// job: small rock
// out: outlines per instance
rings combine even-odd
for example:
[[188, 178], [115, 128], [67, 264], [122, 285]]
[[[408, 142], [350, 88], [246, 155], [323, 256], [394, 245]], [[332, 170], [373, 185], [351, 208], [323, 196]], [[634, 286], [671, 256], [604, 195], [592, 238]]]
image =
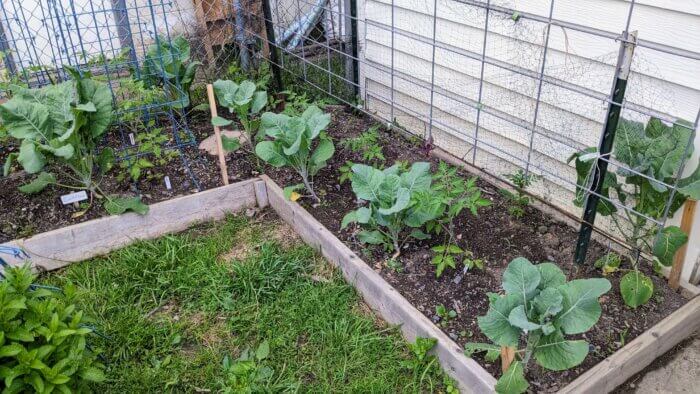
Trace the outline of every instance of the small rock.
[[250, 218], [254, 217], [256, 215], [257, 211], [257, 209], [251, 208], [247, 209], [246, 210], [245, 215]]
[[436, 315], [434, 315], [432, 316], [432, 320], [434, 323], [438, 323], [440, 321], [440, 317]]
[[549, 230], [547, 226], [543, 225], [539, 225], [541, 226], [538, 226], [537, 231], [541, 234], [545, 234]]
[[186, 180], [182, 182], [182, 188], [185, 189], [189, 189], [191, 187], [191, 183], [188, 181]]
[[458, 341], [458, 338], [459, 339], [457, 335], [453, 333], [449, 333], [449, 337], [453, 340], [456, 341]]
[[[216, 137], [213, 133], [212, 135], [204, 139], [200, 144], [198, 149], [206, 151], [209, 154], [213, 156], [218, 156], [218, 148], [216, 140]], [[243, 144], [247, 143], [247, 137], [244, 132], [236, 130], [235, 131], [229, 130], [222, 130], [221, 135], [232, 139], [236, 138], [239, 139], [240, 143]]]

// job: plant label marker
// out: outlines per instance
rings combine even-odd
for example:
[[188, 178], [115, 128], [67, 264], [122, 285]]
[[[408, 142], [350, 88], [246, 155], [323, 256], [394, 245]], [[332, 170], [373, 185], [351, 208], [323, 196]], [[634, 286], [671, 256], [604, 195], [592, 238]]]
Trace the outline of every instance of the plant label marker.
[[167, 190], [171, 190], [172, 188], [171, 182], [169, 176], [165, 176], [164, 179], [165, 185]]
[[133, 133], [129, 133], [129, 138], [131, 145], [136, 145], [136, 143], [135, 138]]
[[86, 191], [82, 190], [81, 191], [75, 192], [60, 196], [61, 201], [63, 205], [67, 205], [80, 202], [81, 201], [87, 200], [88, 198]]

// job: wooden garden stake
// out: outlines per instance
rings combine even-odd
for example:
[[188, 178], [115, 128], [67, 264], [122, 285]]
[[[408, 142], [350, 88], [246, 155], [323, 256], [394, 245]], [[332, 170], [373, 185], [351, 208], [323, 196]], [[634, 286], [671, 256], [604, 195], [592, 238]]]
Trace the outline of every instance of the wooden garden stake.
[[[224, 185], [228, 185], [229, 181], [227, 171], [225, 155], [221, 138], [221, 134], [220, 130], [218, 126], [214, 126], [214, 130], [221, 174], [223, 183]], [[207, 84], [207, 92], [210, 109], [211, 117], [213, 118], [218, 116], [216, 102], [213, 88], [213, 84]]]
[[515, 356], [515, 347], [509, 346], [501, 346], [501, 360], [502, 370], [504, 374], [514, 360]]
[[[680, 284], [680, 278], [683, 268], [684, 261], [686, 256], [688, 242], [677, 251], [674, 257], [673, 263], [669, 277], [669, 285], [672, 289], [677, 290]], [[684, 205], [680, 228], [690, 238], [695, 211], [697, 201], [689, 199]]]

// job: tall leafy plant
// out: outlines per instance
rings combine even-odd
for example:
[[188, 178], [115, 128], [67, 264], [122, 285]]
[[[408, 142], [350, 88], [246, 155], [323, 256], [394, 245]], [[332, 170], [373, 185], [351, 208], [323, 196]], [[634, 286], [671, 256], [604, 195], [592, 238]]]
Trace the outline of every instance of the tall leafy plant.
[[438, 169], [433, 177], [435, 181], [429, 191], [419, 193], [418, 197], [424, 206], [438, 206], [437, 217], [426, 224], [427, 231], [443, 237], [443, 243], [432, 248], [435, 253], [431, 263], [436, 266], [436, 276], [440, 277], [446, 267], [456, 268], [455, 258], [461, 258], [467, 267], [474, 266], [479, 267], [481, 260], [471, 258], [471, 252], [461, 249], [456, 243], [457, 236], [455, 226], [455, 219], [466, 209], [470, 211], [472, 215], [476, 216], [479, 208], [490, 206], [490, 201], [481, 197], [481, 191], [476, 184], [477, 178], [464, 179], [457, 174], [457, 168], [449, 165], [444, 162], [440, 162]]
[[443, 208], [440, 202], [418, 197], [421, 193], [430, 191], [432, 180], [429, 162], [416, 162], [406, 171], [396, 164], [383, 170], [361, 164], [352, 165], [351, 183], [353, 191], [358, 199], [366, 201], [367, 205], [346, 214], [341, 223], [341, 229], [345, 228], [351, 223], [357, 223], [366, 229], [359, 233], [359, 239], [362, 243], [381, 245], [394, 252], [394, 258], [399, 256], [402, 247], [410, 238], [423, 239], [430, 237], [421, 230], [423, 226], [440, 215]]
[[[668, 126], [658, 119], [652, 117], [647, 124], [621, 119], [618, 127], [613, 150], [614, 157], [619, 163], [615, 170], [608, 172], [603, 184], [602, 199], [598, 206], [598, 214], [609, 217], [629, 245], [633, 246], [634, 252], [629, 258], [633, 269], [622, 278], [621, 287], [622, 296], [627, 305], [636, 307], [647, 302], [653, 294], [653, 284], [650, 278], [639, 271], [637, 261], [640, 252], [652, 253], [656, 261], [664, 266], [670, 266], [677, 250], [687, 242], [687, 236], [678, 226], [670, 226], [660, 229], [645, 217], [661, 220], [673, 190], [667, 186], [678, 182], [678, 189], [670, 204], [669, 215], [677, 211], [688, 198], [700, 199], [700, 166], [687, 178], [679, 179], [677, 172], [682, 161], [688, 159], [692, 153], [693, 144], [686, 152], [686, 146], [694, 137], [693, 131], [679, 124]], [[590, 189], [592, 168], [598, 157], [597, 149], [592, 147], [573, 154], [569, 160], [574, 162], [577, 173], [578, 190], [574, 202], [578, 206], [582, 206], [585, 201], [585, 191]], [[609, 201], [615, 198], [630, 209], [619, 209]]]
[[[216, 80], [213, 85], [217, 100], [219, 104], [229, 109], [229, 113], [235, 113], [244, 128], [251, 151], [254, 151], [254, 140], [260, 140], [264, 135], [258, 135], [258, 131], [260, 127], [260, 120], [257, 116], [267, 103], [268, 99], [267, 91], [261, 90], [257, 90], [255, 83], [247, 79], [239, 84], [229, 80]], [[223, 147], [228, 151], [237, 150], [240, 146], [239, 141], [222, 136]], [[212, 125], [220, 127], [224, 127], [233, 123], [233, 121], [217, 116], [212, 119]]]
[[535, 265], [523, 257], [518, 257], [509, 264], [503, 275], [502, 284], [504, 295], [489, 293], [490, 306], [487, 314], [478, 318], [478, 324], [481, 330], [494, 344], [470, 343], [465, 346], [467, 355], [480, 351], [497, 353], [501, 346], [516, 347], [516, 359], [497, 381], [496, 391], [500, 393], [521, 393], [526, 391], [529, 385], [525, 379], [525, 372], [532, 358], [542, 367], [549, 370], [560, 371], [572, 368], [582, 363], [589, 351], [589, 344], [584, 340], [566, 339], [566, 335], [584, 334], [596, 324], [602, 312], [598, 298], [610, 290], [611, 283], [604, 278], [580, 279], [567, 282], [564, 274], [554, 263], [543, 263]]
[[[81, 73], [73, 69], [68, 69], [73, 80], [36, 89], [30, 89], [18, 87], [13, 88], [13, 98], [0, 106], [0, 118], [9, 135], [20, 142], [19, 154], [9, 156], [5, 164], [5, 173], [9, 172], [13, 160], [17, 160], [28, 174], [39, 174], [29, 183], [20, 187], [20, 191], [27, 193], [38, 193], [51, 184], [70, 189], [87, 190], [91, 196], [106, 197], [105, 208], [111, 213], [121, 213], [128, 209], [141, 213], [147, 212], [147, 206], [141, 204], [139, 198], [120, 198], [105, 195], [100, 188], [101, 177], [114, 166], [114, 153], [111, 148], [98, 149], [98, 144], [110, 126], [113, 114], [112, 98], [109, 86], [91, 79], [90, 73]], [[53, 173], [44, 170], [48, 164], [57, 164], [50, 167], [59, 172], [61, 179], [66, 179], [68, 183], [59, 183], [59, 178]]]
[[97, 361], [96, 356], [87, 346], [87, 340], [93, 331], [87, 324], [87, 319], [82, 311], [78, 310], [75, 304], [77, 294], [74, 286], [67, 286], [61, 291], [31, 284], [36, 280], [28, 265], [23, 267], [5, 267], [4, 278], [0, 283], [0, 377], [4, 384], [4, 393], [32, 392], [45, 393], [56, 392], [89, 391], [89, 382], [100, 382], [104, 380], [104, 366]]
[[330, 121], [330, 114], [326, 114], [316, 106], [310, 106], [299, 116], [291, 116], [269, 112], [263, 113], [261, 130], [268, 139], [257, 144], [255, 148], [256, 155], [269, 164], [276, 167], [288, 166], [294, 169], [302, 179], [302, 184], [287, 187], [285, 191], [288, 196], [295, 190], [305, 188], [316, 203], [320, 203], [320, 199], [314, 190], [312, 179], [333, 155], [335, 150], [333, 142], [324, 132]]
[[180, 35], [170, 39], [161, 36], [147, 50], [141, 72], [141, 77], [146, 83], [147, 87], [156, 86], [162, 86], [171, 101], [174, 108], [186, 108], [190, 106], [190, 88], [194, 80], [197, 69], [202, 63], [190, 60], [191, 51], [189, 42], [184, 36]]

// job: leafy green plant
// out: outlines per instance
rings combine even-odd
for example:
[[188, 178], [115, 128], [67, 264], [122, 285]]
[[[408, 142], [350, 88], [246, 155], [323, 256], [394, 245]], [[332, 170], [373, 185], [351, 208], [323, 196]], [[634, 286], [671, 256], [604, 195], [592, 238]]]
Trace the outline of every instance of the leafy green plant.
[[[481, 330], [494, 344], [470, 343], [465, 347], [468, 356], [477, 351], [495, 352], [502, 346], [516, 347], [516, 359], [497, 382], [496, 391], [500, 393], [521, 393], [527, 390], [528, 384], [523, 375], [532, 357], [543, 368], [555, 371], [570, 369], [582, 363], [589, 351], [589, 344], [584, 340], [566, 340], [565, 335], [584, 334], [596, 324], [602, 312], [598, 298], [610, 290], [611, 283], [604, 278], [580, 279], [567, 282], [564, 274], [554, 263], [543, 263], [535, 265], [523, 257], [518, 257], [509, 264], [503, 275], [502, 285], [505, 295], [489, 294], [490, 307], [486, 315], [478, 317], [478, 324]], [[521, 339], [526, 343], [520, 348]]]
[[[258, 134], [261, 122], [257, 115], [267, 104], [268, 96], [266, 91], [258, 90], [254, 82], [246, 80], [238, 84], [229, 80], [216, 80], [213, 85], [216, 96], [219, 104], [228, 108], [230, 113], [236, 113], [238, 119], [244, 128], [251, 151], [255, 151], [254, 142], [262, 139], [263, 135]], [[240, 146], [238, 140], [232, 140], [222, 135], [222, 141], [224, 146], [227, 151], [232, 151], [237, 150]], [[213, 126], [224, 127], [229, 125], [234, 122], [221, 117], [213, 117], [212, 122]]]
[[609, 252], [595, 261], [594, 266], [602, 270], [603, 275], [608, 275], [619, 270], [620, 266], [622, 262], [622, 258], [617, 253]]
[[225, 381], [221, 383], [223, 393], [250, 393], [265, 392], [269, 383], [272, 379], [274, 372], [270, 367], [264, 365], [264, 361], [269, 355], [270, 350], [268, 341], [262, 341], [254, 352], [249, 348], [245, 348], [239, 357], [232, 361], [229, 356], [225, 356], [222, 362], [222, 367], [225, 374]]
[[429, 338], [417, 337], [415, 343], [409, 343], [408, 346], [411, 354], [411, 358], [402, 362], [402, 366], [413, 372], [413, 385], [417, 393], [419, 387], [424, 387], [428, 379], [427, 387], [433, 388], [434, 384], [430, 375], [435, 374], [442, 375], [442, 380], [443, 388], [446, 393], [453, 394], [459, 393], [456, 382], [441, 370], [436, 356], [428, 353], [437, 345], [437, 339], [433, 338]]
[[467, 268], [483, 266], [483, 261], [471, 259], [472, 255], [470, 251], [466, 252], [456, 244], [457, 235], [454, 222], [464, 209], [468, 209], [473, 215], [477, 215], [478, 209], [490, 205], [490, 201], [481, 197], [481, 191], [476, 185], [476, 176], [466, 180], [457, 174], [457, 168], [449, 165], [444, 162], [440, 162], [438, 170], [434, 176], [435, 182], [428, 192], [421, 192], [418, 197], [423, 204], [436, 207], [438, 213], [435, 219], [428, 222], [426, 226], [427, 231], [434, 234], [443, 236], [443, 243], [431, 249], [436, 253], [431, 262], [436, 266], [436, 276], [440, 277], [446, 267], [456, 268], [456, 259], [461, 257]]
[[[13, 88], [13, 98], [0, 106], [0, 117], [10, 136], [21, 142], [19, 153], [9, 155], [5, 164], [5, 170], [11, 169], [13, 160], [17, 160], [28, 174], [38, 174], [34, 180], [19, 189], [25, 193], [38, 193], [51, 184], [70, 189], [87, 190], [91, 197], [106, 197], [105, 208], [111, 213], [121, 213], [109, 208], [119, 206], [144, 214], [149, 208], [140, 202], [138, 197], [127, 198], [108, 196], [100, 190], [100, 180], [114, 165], [114, 151], [110, 148], [104, 148], [98, 153], [98, 144], [111, 124], [113, 114], [112, 97], [108, 85], [94, 81], [89, 74], [68, 68], [73, 79], [58, 85], [51, 85], [37, 89]], [[43, 170], [49, 164], [57, 164], [53, 168], [60, 172], [62, 178], [70, 180], [71, 184], [60, 183], [54, 174]], [[100, 178], [95, 180], [95, 174]]]
[[508, 212], [513, 216], [520, 219], [525, 213], [525, 207], [527, 207], [530, 202], [529, 197], [525, 194], [525, 190], [535, 182], [538, 178], [535, 174], [527, 173], [521, 169], [516, 172], [511, 174], [507, 174], [506, 178], [510, 180], [516, 187], [516, 192], [514, 193], [506, 189], [500, 189], [499, 192], [509, 201], [510, 205], [508, 208]]
[[184, 36], [180, 35], [171, 39], [160, 37], [147, 50], [141, 72], [141, 77], [146, 87], [159, 86], [163, 87], [174, 108], [186, 108], [190, 106], [190, 88], [194, 80], [197, 69], [202, 63], [190, 60], [190, 44]]
[[350, 161], [346, 161], [345, 164], [339, 167], [338, 171], [340, 175], [339, 176], [338, 181], [341, 185], [351, 180], [352, 169], [352, 165], [356, 164]]
[[157, 166], [163, 166], [167, 164], [178, 156], [177, 151], [169, 149], [164, 149], [163, 146], [169, 140], [169, 136], [163, 132], [163, 128], [159, 127], [155, 127], [155, 121], [149, 121], [147, 127], [135, 136], [136, 146], [125, 149], [121, 154], [121, 160], [118, 165], [122, 171], [116, 178], [122, 182], [128, 175], [133, 181], [137, 181], [145, 175], [147, 180], [159, 179], [163, 177], [163, 174], [150, 170]]
[[4, 280], [0, 281], [0, 377], [4, 383], [4, 393], [34, 392], [45, 393], [56, 392], [87, 391], [89, 382], [100, 382], [104, 380], [103, 367], [96, 359], [96, 355], [87, 346], [87, 338], [94, 330], [87, 325], [88, 321], [83, 312], [77, 309], [75, 302], [78, 295], [74, 286], [64, 286], [63, 291], [32, 285], [37, 276], [32, 274], [29, 265], [22, 267], [5, 267]]
[[320, 199], [314, 191], [312, 179], [333, 155], [335, 150], [333, 143], [324, 131], [330, 122], [330, 115], [325, 113], [316, 106], [310, 106], [299, 116], [291, 116], [267, 112], [262, 115], [261, 132], [272, 140], [260, 141], [256, 146], [255, 151], [258, 157], [273, 166], [278, 167], [290, 166], [302, 177], [302, 184], [286, 188], [286, 192], [289, 193], [302, 187], [309, 193], [316, 203], [320, 203]]
[[375, 125], [356, 137], [348, 138], [342, 141], [342, 145], [345, 149], [349, 149], [351, 152], [360, 154], [364, 162], [376, 165], [382, 165], [386, 159], [382, 151], [382, 147], [379, 143], [379, 136], [378, 134], [379, 126]]
[[440, 325], [445, 326], [449, 323], [449, 321], [457, 317], [457, 312], [451, 309], [449, 310], [442, 304], [440, 304], [435, 307], [436, 314], [440, 319]]
[[[700, 164], [688, 178], [679, 179], [676, 173], [682, 161], [689, 158], [692, 153], [692, 142], [686, 155], [686, 145], [695, 133], [679, 124], [668, 126], [654, 117], [646, 124], [625, 119], [620, 120], [613, 149], [614, 158], [620, 163], [614, 171], [609, 171], [604, 180], [601, 199], [598, 205], [598, 214], [609, 218], [629, 245], [633, 246], [633, 252], [627, 257], [633, 269], [622, 278], [621, 293], [626, 304], [634, 308], [647, 302], [653, 293], [653, 282], [638, 269], [639, 253], [652, 253], [656, 262], [664, 266], [670, 266], [677, 250], [687, 242], [688, 236], [677, 226], [668, 226], [661, 229], [647, 218], [661, 220], [673, 190], [665, 185], [679, 184], [670, 206], [669, 215], [677, 211], [688, 198], [700, 199]], [[568, 160], [574, 162], [577, 173], [577, 192], [574, 202], [578, 206], [584, 206], [586, 191], [591, 189], [592, 168], [598, 157], [597, 148], [590, 147], [572, 155]], [[616, 199], [627, 208], [619, 210], [611, 201]]]
[[412, 165], [409, 171], [402, 171], [397, 164], [383, 170], [362, 164], [353, 164], [351, 180], [353, 191], [358, 199], [368, 201], [368, 206], [364, 206], [346, 214], [341, 223], [341, 229], [345, 228], [351, 223], [357, 223], [369, 229], [361, 231], [358, 236], [361, 243], [381, 245], [395, 252], [393, 258], [398, 257], [404, 244], [411, 238], [422, 239], [430, 238], [421, 229], [427, 222], [436, 218], [442, 213], [440, 204], [436, 204], [425, 198], [418, 199], [419, 194], [430, 190], [432, 180], [429, 163], [417, 162]]

